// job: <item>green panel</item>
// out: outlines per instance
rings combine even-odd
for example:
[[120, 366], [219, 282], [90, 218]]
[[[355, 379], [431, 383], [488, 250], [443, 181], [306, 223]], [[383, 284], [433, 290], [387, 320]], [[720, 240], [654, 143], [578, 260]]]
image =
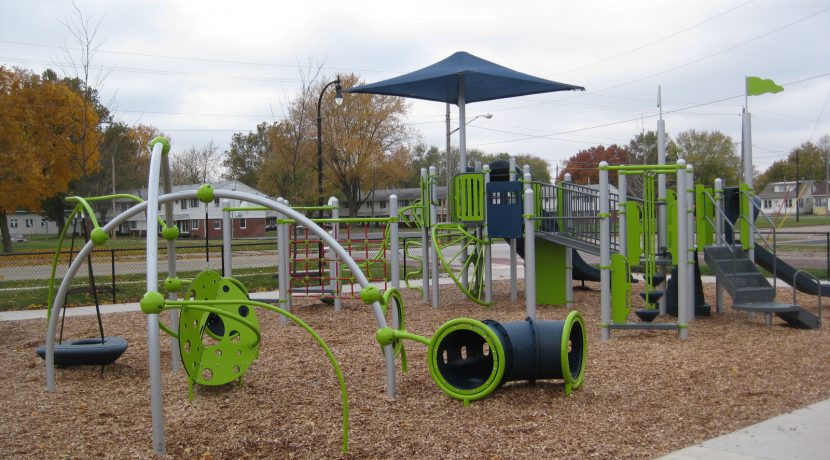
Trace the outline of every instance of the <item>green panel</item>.
[[567, 278], [565, 258], [567, 248], [561, 245], [543, 239], [537, 238], [535, 242], [536, 272], [536, 295], [538, 304], [559, 305], [567, 304], [566, 286]]
[[422, 178], [420, 181], [420, 192], [421, 202], [423, 209], [421, 214], [422, 224], [423, 227], [429, 227], [433, 224], [430, 221], [431, 218], [430, 207], [429, 178]]
[[618, 324], [625, 323], [630, 310], [630, 276], [629, 265], [625, 257], [620, 254], [611, 254], [611, 317], [612, 323]]
[[196, 277], [185, 297], [186, 300], [238, 300], [239, 304], [225, 305], [213, 305], [217, 309], [227, 313], [221, 315], [196, 308], [182, 307], [179, 330], [179, 342], [183, 365], [191, 381], [204, 385], [222, 385], [241, 378], [258, 356], [258, 332], [236, 318], [242, 318], [258, 330], [258, 323], [254, 308], [247, 303], [248, 295], [243, 285], [232, 278], [223, 278], [216, 271], [205, 270]]
[[748, 185], [749, 184], [741, 183], [739, 187], [740, 193], [739, 201], [740, 211], [739, 229], [740, 233], [740, 238], [743, 250], [748, 250], [753, 246], [752, 241], [752, 234], [750, 230], [749, 223], [752, 219], [749, 210], [750, 189]]
[[677, 214], [676, 193], [672, 190], [667, 190], [666, 200], [667, 202], [666, 206], [667, 212], [667, 242], [669, 250], [672, 256], [672, 263], [676, 265], [677, 261]]
[[[531, 184], [534, 195], [534, 216], [538, 217], [543, 215], [542, 202], [542, 191], [540, 183], [535, 183]], [[543, 221], [541, 220], [535, 220], [534, 223], [534, 228], [537, 230], [541, 229]]]
[[450, 214], [453, 222], [477, 223], [484, 222], [485, 218], [486, 192], [485, 194], [484, 173], [464, 173], [454, 175], [451, 188], [449, 200], [450, 204]]
[[641, 207], [637, 202], [625, 201], [626, 213], [626, 253], [631, 265], [638, 265], [642, 254], [642, 246], [641, 244], [642, 238]]
[[707, 199], [707, 196], [712, 196], [713, 192], [712, 188], [706, 188], [702, 185], [698, 184], [695, 188], [695, 197], [696, 201], [695, 206], [696, 238], [698, 248], [702, 248], [709, 245], [713, 244], [714, 240], [714, 229], [711, 222], [714, 222], [714, 206], [711, 200]]

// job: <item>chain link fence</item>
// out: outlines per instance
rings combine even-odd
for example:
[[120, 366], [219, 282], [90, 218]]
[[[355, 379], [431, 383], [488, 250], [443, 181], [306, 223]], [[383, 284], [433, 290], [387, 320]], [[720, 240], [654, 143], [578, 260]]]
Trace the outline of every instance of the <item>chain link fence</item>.
[[[94, 249], [78, 271], [71, 284], [67, 297], [67, 304], [71, 306], [93, 304], [97, 295], [99, 303], [114, 303], [133, 302], [139, 300], [146, 290], [146, 249], [142, 247], [129, 248]], [[0, 310], [46, 309], [54, 252], [49, 251], [0, 254]], [[235, 240], [232, 249], [233, 276], [243, 282], [250, 291], [277, 290], [277, 244], [275, 240]], [[180, 243], [175, 246], [177, 277], [191, 279], [202, 270], [209, 269], [223, 272], [223, 246], [213, 241], [206, 244]], [[77, 256], [77, 251], [60, 251], [56, 265], [54, 290], [58, 288], [71, 263]], [[159, 247], [159, 283], [168, 277], [167, 245], [162, 243]]]
[[[68, 305], [89, 305], [94, 303], [96, 294], [100, 303], [137, 302], [146, 290], [146, 253], [144, 247], [129, 248], [95, 249], [90, 253], [92, 278], [88, 264], [84, 263], [73, 280], [67, 299]], [[54, 251], [0, 254], [0, 310], [42, 309], [47, 307], [48, 288]], [[234, 240], [231, 257], [234, 277], [242, 281], [251, 292], [277, 290], [277, 242], [272, 239]], [[798, 269], [808, 270], [821, 279], [830, 281], [830, 232], [778, 231], [775, 236], [776, 254], [780, 259]], [[217, 240], [203, 244], [195, 242], [180, 242], [176, 246], [176, 267], [178, 277], [186, 279], [193, 278], [198, 272], [207, 269], [223, 272], [223, 247]], [[59, 255], [55, 279], [57, 289], [72, 260], [77, 256], [77, 251], [63, 251]], [[403, 264], [416, 272], [420, 263], [420, 247], [410, 253], [402, 250]], [[167, 277], [167, 245], [162, 243], [159, 248], [159, 283]], [[402, 241], [402, 247], [407, 239], [415, 241], [418, 237], [410, 236]], [[585, 257], [589, 263], [598, 263], [591, 257]]]

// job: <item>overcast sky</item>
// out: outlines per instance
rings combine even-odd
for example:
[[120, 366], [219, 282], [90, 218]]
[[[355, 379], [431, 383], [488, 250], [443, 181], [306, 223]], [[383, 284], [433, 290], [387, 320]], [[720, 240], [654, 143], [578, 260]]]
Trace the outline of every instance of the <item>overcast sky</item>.
[[[97, 22], [102, 44], [92, 64], [107, 71], [101, 94], [120, 122], [153, 124], [172, 138], [174, 152], [213, 141], [225, 150], [232, 133], [253, 130], [258, 122], [281, 119], [285, 104], [298, 90], [300, 68], [321, 61], [327, 78], [353, 71], [367, 84], [418, 69], [462, 50], [522, 72], [587, 88], [585, 93], [562, 92], [471, 104], [467, 108], [468, 118], [492, 112], [492, 119], [479, 118], [468, 126], [468, 146], [489, 152], [530, 153], [548, 160], [552, 169], [578, 151], [596, 145], [625, 144], [640, 130], [656, 130], [658, 85], [662, 85], [664, 119], [670, 136], [689, 129], [719, 130], [740, 143], [740, 115], [744, 102], [744, 76], [751, 75], [774, 79], [786, 91], [749, 98], [749, 110], [753, 115], [754, 164], [760, 171], [802, 143], [830, 133], [830, 3], [825, 1], [721, 0], [710, 1], [632, 0], [567, 2], [546, 0], [488, 1], [289, 1], [77, 0], [78, 7]], [[77, 46], [61, 22], [73, 16], [69, 0], [24, 1], [0, 0], [0, 65], [24, 67], [39, 72], [48, 67], [66, 70], [63, 48]], [[444, 103], [412, 101], [409, 121], [426, 144], [445, 147]], [[457, 110], [453, 106], [453, 128], [457, 123]]]

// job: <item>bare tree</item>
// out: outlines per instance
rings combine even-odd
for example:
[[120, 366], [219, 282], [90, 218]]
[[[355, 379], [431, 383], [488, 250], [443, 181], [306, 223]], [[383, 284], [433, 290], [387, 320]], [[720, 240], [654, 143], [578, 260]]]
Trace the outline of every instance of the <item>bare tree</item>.
[[220, 176], [219, 166], [222, 161], [222, 155], [212, 140], [201, 148], [193, 147], [173, 155], [170, 162], [171, 174], [171, 178], [174, 184], [178, 185], [208, 183], [217, 180]]
[[[68, 83], [82, 95], [82, 106], [77, 109], [81, 124], [74, 154], [82, 172], [78, 185], [81, 193], [87, 192], [84, 181], [89, 175], [99, 169], [98, 160], [99, 153], [97, 148], [88, 148], [87, 138], [91, 136], [98, 138], [97, 127], [100, 121], [108, 118], [109, 114], [105, 107], [99, 103], [98, 96], [107, 74], [101, 67], [93, 74], [93, 60], [103, 43], [99, 30], [102, 18], [95, 21], [83, 12], [73, 0], [71, 14], [59, 20], [71, 36], [76, 46], [70, 46], [69, 42], [64, 41], [63, 57], [58, 64], [61, 68]], [[98, 117], [88, 117], [90, 107], [94, 109]]]

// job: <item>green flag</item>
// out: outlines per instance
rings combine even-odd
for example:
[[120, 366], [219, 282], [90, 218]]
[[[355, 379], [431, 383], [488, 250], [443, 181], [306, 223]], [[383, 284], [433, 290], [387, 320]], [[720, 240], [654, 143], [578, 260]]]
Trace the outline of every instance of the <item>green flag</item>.
[[761, 95], [767, 93], [777, 93], [784, 90], [783, 86], [778, 85], [771, 79], [764, 79], [752, 76], [748, 76], [746, 79], [746, 96], [752, 96]]

